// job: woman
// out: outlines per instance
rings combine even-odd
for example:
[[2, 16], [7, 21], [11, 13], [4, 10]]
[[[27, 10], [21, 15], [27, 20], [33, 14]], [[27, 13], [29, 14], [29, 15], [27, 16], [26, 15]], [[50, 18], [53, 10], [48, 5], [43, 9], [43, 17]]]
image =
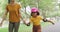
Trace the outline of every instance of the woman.
[[8, 12], [9, 12], [9, 32], [14, 32], [12, 31], [17, 32], [18, 32], [19, 25], [21, 16], [19, 12], [19, 10], [21, 7], [19, 4], [15, 3], [15, 0], [10, 0], [10, 2], [6, 7], [6, 11], [2, 20], [0, 24], [1, 25], [2, 25], [5, 19]]

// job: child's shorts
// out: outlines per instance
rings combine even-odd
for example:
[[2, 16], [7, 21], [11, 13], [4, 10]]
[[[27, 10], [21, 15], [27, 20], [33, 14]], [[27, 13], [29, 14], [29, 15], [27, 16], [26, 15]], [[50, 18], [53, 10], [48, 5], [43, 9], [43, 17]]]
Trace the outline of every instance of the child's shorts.
[[39, 25], [33, 25], [33, 32], [41, 32], [41, 26]]

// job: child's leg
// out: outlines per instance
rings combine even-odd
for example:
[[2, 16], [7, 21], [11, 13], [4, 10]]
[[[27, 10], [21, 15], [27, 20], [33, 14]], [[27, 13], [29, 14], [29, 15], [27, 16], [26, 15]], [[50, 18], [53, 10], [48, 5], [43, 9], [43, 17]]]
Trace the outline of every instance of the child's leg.
[[13, 32], [13, 27], [14, 29], [13, 23], [9, 22], [9, 32]]
[[33, 26], [33, 32], [37, 32], [37, 31]]
[[33, 32], [37, 32], [37, 26], [34, 25], [33, 28]]
[[14, 32], [18, 32], [19, 28], [19, 26], [20, 22], [16, 23], [14, 25]]
[[39, 25], [35, 26], [33, 26], [33, 32], [41, 32], [41, 26]]
[[41, 32], [41, 29], [40, 29], [36, 32]]
[[41, 27], [40, 25], [37, 29], [37, 32], [41, 32]]

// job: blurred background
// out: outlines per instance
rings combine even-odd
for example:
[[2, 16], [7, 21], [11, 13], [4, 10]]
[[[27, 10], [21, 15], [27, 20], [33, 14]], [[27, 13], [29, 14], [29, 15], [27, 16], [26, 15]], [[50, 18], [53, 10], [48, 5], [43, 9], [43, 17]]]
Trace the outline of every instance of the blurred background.
[[[30, 13], [32, 12], [30, 12], [32, 7], [37, 7], [39, 9], [40, 15], [44, 17], [44, 18], [48, 18], [52, 20], [55, 24], [55, 25], [50, 24], [52, 23], [49, 23], [45, 22], [47, 23], [41, 22], [42, 30], [42, 32], [60, 32], [59, 27], [60, 29], [60, 24], [59, 26], [60, 22], [60, 0], [15, 0], [17, 4], [18, 2], [22, 7], [20, 11], [23, 18], [29, 18], [30, 17]], [[6, 9], [6, 6], [9, 2], [9, 0], [0, 0], [0, 23], [2, 19], [2, 17]], [[21, 22], [19, 30], [19, 32], [32, 32], [32, 24], [29, 26], [28, 27]], [[9, 26], [8, 21], [9, 17], [8, 19], [9, 14], [8, 14], [6, 19], [5, 22], [4, 22], [2, 27], [0, 27], [0, 32], [8, 32], [8, 24]], [[28, 21], [28, 20], [27, 19], [27, 21]], [[50, 28], [51, 28], [51, 29], [50, 30]]]

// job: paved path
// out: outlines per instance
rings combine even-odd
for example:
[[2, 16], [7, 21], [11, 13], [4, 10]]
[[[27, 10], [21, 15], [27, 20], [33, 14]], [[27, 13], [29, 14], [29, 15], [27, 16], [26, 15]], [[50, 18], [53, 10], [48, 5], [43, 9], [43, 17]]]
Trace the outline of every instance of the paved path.
[[46, 27], [42, 27], [42, 32], [60, 32], [60, 22], [56, 22], [58, 23], [55, 23], [55, 25], [49, 25]]
[[[51, 24], [45, 27], [42, 27], [42, 32], [60, 32], [60, 18], [59, 17], [57, 18], [58, 22], [55, 22], [55, 25], [53, 25]], [[6, 21], [6, 23], [7, 23], [7, 22]], [[4, 27], [4, 26], [3, 25], [3, 27]], [[0, 26], [0, 28], [1, 28], [1, 27]]]

